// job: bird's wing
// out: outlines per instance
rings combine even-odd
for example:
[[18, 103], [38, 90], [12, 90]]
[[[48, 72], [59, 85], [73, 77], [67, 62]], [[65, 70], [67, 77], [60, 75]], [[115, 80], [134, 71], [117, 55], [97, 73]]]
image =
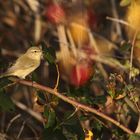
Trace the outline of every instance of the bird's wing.
[[15, 64], [12, 64], [14, 65], [10, 67], [7, 72], [10, 73], [14, 72], [16, 70], [20, 70], [20, 69], [24, 70], [28, 68], [32, 67], [36, 64], [34, 60], [30, 60], [30, 59], [23, 55], [24, 56], [22, 56], [17, 59]]

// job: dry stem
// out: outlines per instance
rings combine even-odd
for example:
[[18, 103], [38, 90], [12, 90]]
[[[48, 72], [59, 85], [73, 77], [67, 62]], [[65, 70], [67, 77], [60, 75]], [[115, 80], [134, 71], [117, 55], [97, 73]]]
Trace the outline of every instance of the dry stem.
[[[124, 126], [115, 120], [104, 114], [100, 112], [95, 109], [88, 106], [80, 103], [75, 100], [71, 99], [70, 98], [65, 96], [61, 93], [58, 92], [53, 89], [46, 86], [41, 85], [37, 83], [33, 83], [32, 81], [20, 80], [19, 83], [24, 85], [29, 86], [45, 91], [54, 95], [68, 103], [79, 109], [85, 110], [85, 111], [93, 113], [110, 122], [117, 126], [124, 131], [129, 134], [133, 134], [135, 132], [133, 132], [129, 129]], [[18, 80], [14, 78], [13, 81], [14, 81]]]

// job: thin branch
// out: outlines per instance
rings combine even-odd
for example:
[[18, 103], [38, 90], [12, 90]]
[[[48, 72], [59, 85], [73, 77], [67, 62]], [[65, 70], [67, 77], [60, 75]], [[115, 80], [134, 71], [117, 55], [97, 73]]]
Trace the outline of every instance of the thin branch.
[[[42, 116], [38, 113], [29, 108], [23, 104], [13, 99], [12, 98], [13, 103], [19, 108], [22, 110], [23, 110], [28, 113], [33, 117], [39, 121], [43, 123], [44, 122]], [[33, 86], [34, 85], [32, 81], [30, 84], [32, 84], [29, 86]], [[20, 82], [19, 81], [19, 83], [20, 83]]]
[[139, 31], [136, 31], [133, 38], [132, 43], [131, 51], [130, 60], [130, 68], [129, 79], [130, 81], [132, 77], [132, 73], [133, 61], [133, 54], [136, 40], [138, 32]]
[[11, 119], [9, 123], [8, 124], [7, 128], [6, 129], [6, 133], [7, 133], [10, 127], [14, 121], [21, 117], [21, 114], [19, 114], [17, 115]]
[[135, 129], [135, 133], [140, 133], [140, 115], [139, 113], [139, 118], [136, 130]]
[[[88, 33], [90, 42], [93, 47], [94, 47], [95, 51], [99, 54], [100, 52], [98, 48], [98, 46], [94, 37], [91, 32], [90, 30]], [[108, 77], [108, 75], [103, 66], [101, 63], [97, 63], [97, 66], [102, 73], [105, 79], [109, 78]]]
[[77, 57], [77, 52], [75, 44], [69, 29], [65, 30], [67, 31], [67, 34], [70, 42], [70, 46], [72, 51], [75, 58]]
[[[116, 19], [119, 19], [119, 17], [116, 4], [116, 0], [111, 0], [112, 7], [112, 11], [113, 15]], [[118, 34], [120, 39], [122, 38], [122, 33], [121, 28], [119, 23], [117, 21], [116, 26], [116, 30]]]
[[106, 16], [108, 17], [105, 18], [111, 21], [117, 22], [127, 26], [133, 29], [135, 28], [132, 26], [127, 22], [123, 20], [110, 17]]
[[22, 133], [25, 126], [26, 121], [25, 120], [22, 124], [22, 125], [19, 132], [17, 136], [17, 139], [19, 139], [21, 135], [21, 133]]
[[59, 69], [57, 64], [55, 64], [57, 72], [57, 78], [56, 83], [54, 89], [55, 90], [57, 90], [59, 83], [60, 76]]
[[92, 54], [91, 59], [96, 60], [96, 61], [107, 65], [114, 68], [120, 68], [122, 70], [126, 71], [127, 70], [125, 66], [120, 63], [118, 63], [120, 62], [115, 59], [107, 57], [105, 57], [98, 55], [93, 55]]
[[59, 124], [57, 125], [55, 129], [59, 128], [61, 126], [68, 120], [71, 118], [77, 113], [78, 109], [77, 107], [74, 112], [71, 114], [69, 115], [71, 116], [69, 116], [63, 121]]
[[26, 126], [28, 126], [28, 127], [33, 133], [35, 137], [34, 139], [37, 140], [39, 140], [39, 138], [38, 134], [33, 126], [31, 126], [27, 121]]
[[[117, 126], [124, 131], [129, 134], [133, 134], [135, 132], [133, 132], [129, 129], [122, 125], [120, 123], [106, 115], [100, 112], [95, 109], [88, 106], [80, 103], [75, 100], [71, 99], [70, 98], [65, 96], [61, 93], [58, 92], [53, 89], [46, 86], [41, 85], [37, 83], [33, 83], [32, 81], [20, 80], [19, 83], [24, 85], [29, 86], [45, 91], [54, 95], [61, 99], [79, 109], [85, 110], [85, 111], [93, 113], [110, 122]], [[10, 80], [15, 81], [18, 79], [15, 78]]]
[[109, 126], [108, 126], [102, 121], [95, 116], [93, 115], [90, 119], [90, 120], [94, 119], [93, 120], [97, 121], [105, 127], [109, 129]]
[[[126, 96], [124, 99], [124, 100], [127, 104], [134, 112], [138, 114], [138, 111], [133, 101], [131, 100]], [[132, 97], [132, 96], [131, 95], [131, 97]]]
[[42, 23], [41, 18], [39, 14], [35, 14], [35, 19], [34, 23], [35, 21], [34, 25], [35, 23], [34, 28], [34, 39], [36, 43], [40, 40], [42, 27]]

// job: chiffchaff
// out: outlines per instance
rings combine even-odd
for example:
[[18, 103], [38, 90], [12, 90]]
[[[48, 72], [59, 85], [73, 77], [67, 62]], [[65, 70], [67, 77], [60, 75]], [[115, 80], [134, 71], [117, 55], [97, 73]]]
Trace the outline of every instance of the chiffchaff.
[[7, 71], [7, 72], [0, 76], [2, 79], [2, 77], [11, 76], [16, 76], [22, 79], [25, 79], [25, 77], [35, 70], [40, 64], [41, 59], [42, 55], [42, 49], [38, 47], [32, 47], [28, 49], [25, 54], [21, 55], [16, 61]]

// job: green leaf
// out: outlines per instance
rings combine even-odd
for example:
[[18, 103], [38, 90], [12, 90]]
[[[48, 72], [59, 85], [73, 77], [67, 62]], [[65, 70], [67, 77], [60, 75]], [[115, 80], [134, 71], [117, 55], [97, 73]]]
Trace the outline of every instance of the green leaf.
[[43, 112], [44, 117], [47, 117], [48, 119], [49, 115], [49, 110], [48, 106], [45, 106], [44, 109], [44, 114]]
[[69, 119], [70, 120], [65, 121], [64, 125], [63, 126], [65, 129], [65, 136], [66, 136], [68, 140], [70, 139], [74, 140], [72, 139], [83, 140], [84, 140], [85, 136], [83, 129], [80, 123], [78, 118], [74, 115], [74, 116]]
[[42, 136], [41, 140], [67, 140], [62, 131], [63, 130], [56, 129], [55, 132], [53, 128], [45, 128], [43, 132], [43, 136]]
[[125, 86], [125, 89], [130, 91], [134, 89], [134, 86], [131, 84], [129, 84]]
[[51, 49], [46, 47], [47, 46], [43, 46], [42, 49], [44, 53], [44, 57], [50, 64], [54, 64], [55, 62], [55, 58], [53, 57], [54, 55], [54, 51], [51, 47]]
[[81, 115], [79, 118], [80, 121], [84, 121], [88, 120], [88, 117], [86, 116]]
[[103, 95], [99, 96], [97, 96], [93, 99], [93, 103], [97, 105], [100, 104], [105, 104], [107, 100], [105, 96]]
[[36, 72], [34, 72], [36, 71], [32, 72], [31, 76], [31, 80], [34, 81], [38, 82], [38, 76]]
[[140, 140], [140, 134], [132, 134], [131, 136], [130, 134], [129, 140]]
[[94, 121], [94, 122], [91, 127], [95, 129], [97, 130], [95, 131], [101, 131], [103, 127], [103, 125], [97, 121]]
[[68, 95], [74, 97], [78, 97], [88, 95], [86, 94], [90, 92], [90, 89], [88, 85], [85, 85], [81, 87], [76, 88], [78, 87], [70, 86], [68, 90]]
[[45, 128], [53, 127], [55, 125], [56, 119], [56, 115], [53, 109], [51, 109], [45, 108], [44, 115], [47, 119], [47, 125], [46, 123]]
[[111, 58], [103, 58], [105, 59], [113, 66], [124, 69], [126, 69], [126, 67], [120, 63], [117, 59]]
[[113, 91], [109, 90], [107, 91], [109, 95], [113, 98], [115, 98], [115, 93]]
[[52, 64], [56, 61], [55, 60], [52, 55], [48, 52], [46, 52], [44, 56], [45, 59], [51, 64]]
[[15, 109], [14, 106], [14, 105], [10, 97], [6, 94], [4, 90], [0, 89], [0, 108], [5, 111], [10, 111]]
[[124, 6], [122, 7], [127, 6], [131, 3], [131, 0], [121, 0], [120, 5], [120, 6]]
[[111, 132], [112, 130], [112, 135], [114, 135], [116, 139], [117, 140], [128, 140], [128, 136], [124, 134], [124, 133], [121, 129], [117, 128], [115, 129], [112, 128]]

